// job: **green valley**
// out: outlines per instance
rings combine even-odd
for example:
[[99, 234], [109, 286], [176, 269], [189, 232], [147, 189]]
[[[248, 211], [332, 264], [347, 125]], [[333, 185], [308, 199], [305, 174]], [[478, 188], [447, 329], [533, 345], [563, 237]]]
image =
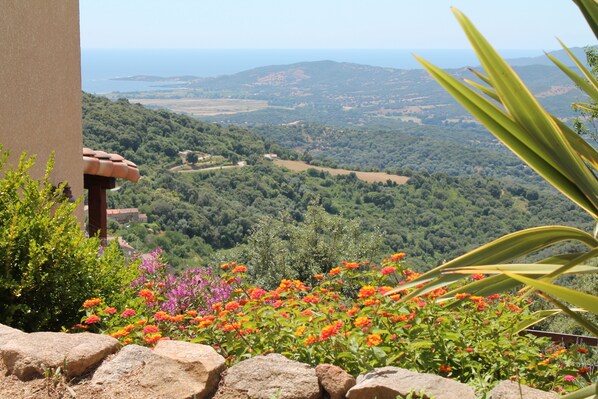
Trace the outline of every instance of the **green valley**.
[[[245, 245], [255, 234], [263, 234], [270, 225], [259, 222], [270, 218], [287, 221], [288, 226], [302, 225], [309, 207], [316, 207], [348, 224], [353, 220], [359, 227], [356, 232], [375, 241], [376, 256], [402, 250], [409, 253], [408, 264], [421, 270], [429, 268], [485, 242], [515, 230], [540, 224], [562, 224], [590, 228], [591, 220], [566, 200], [547, 188], [499, 176], [491, 177], [476, 173], [438, 173], [441, 169], [429, 171], [414, 164], [402, 170], [399, 163], [386, 163], [411, 177], [407, 184], [364, 182], [352, 174], [335, 176], [313, 169], [300, 173], [291, 172], [264, 158], [264, 153], [276, 153], [282, 159], [294, 159], [302, 156], [249, 130], [233, 126], [220, 126], [162, 110], [150, 110], [123, 100], [113, 101], [84, 93], [84, 142], [86, 146], [119, 153], [138, 164], [143, 177], [138, 184], [125, 183], [119, 190], [110, 193], [108, 199], [110, 208], [136, 207], [148, 215], [148, 223], [122, 224], [112, 223], [111, 227], [139, 250], [146, 251], [159, 247], [164, 248], [172, 265], [179, 267], [234, 257], [238, 261], [251, 260]], [[247, 167], [233, 169], [213, 170], [198, 173], [176, 173], [168, 170], [183, 163], [177, 152], [186, 150], [218, 156], [231, 162], [246, 161]], [[512, 162], [515, 169], [519, 162], [496, 149], [495, 162]], [[465, 159], [456, 152], [455, 172]], [[405, 152], [417, 147], [414, 141], [404, 143]], [[349, 163], [376, 166], [352, 158]], [[404, 157], [392, 156], [399, 161]]]

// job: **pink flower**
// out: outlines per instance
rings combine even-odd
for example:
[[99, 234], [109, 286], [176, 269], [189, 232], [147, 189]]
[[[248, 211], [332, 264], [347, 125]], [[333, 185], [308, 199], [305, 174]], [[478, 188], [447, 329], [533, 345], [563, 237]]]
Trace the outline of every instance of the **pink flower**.
[[126, 310], [121, 313], [121, 317], [126, 318], [132, 316], [134, 316], [136, 314], [135, 310], [128, 308]]
[[572, 382], [576, 380], [576, 377], [572, 375], [565, 375], [563, 378], [564, 381], [568, 382]]

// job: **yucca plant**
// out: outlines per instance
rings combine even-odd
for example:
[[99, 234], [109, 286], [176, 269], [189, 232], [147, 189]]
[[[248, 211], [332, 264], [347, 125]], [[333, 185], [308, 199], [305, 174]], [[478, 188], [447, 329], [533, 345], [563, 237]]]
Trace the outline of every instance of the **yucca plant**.
[[[598, 152], [564, 123], [545, 110], [513, 70], [460, 11], [452, 9], [473, 47], [482, 66], [483, 72], [472, 71], [484, 84], [468, 80], [462, 83], [441, 69], [420, 58], [415, 57], [431, 75], [495, 136], [552, 185], [598, 221]], [[455, 300], [448, 306], [458, 306], [459, 301], [453, 298], [460, 292], [485, 296], [523, 286], [527, 294], [534, 292], [554, 305], [554, 310], [538, 312], [538, 319], [562, 312], [568, 315], [594, 335], [598, 337], [598, 326], [583, 317], [583, 311], [598, 314], [598, 297], [555, 284], [554, 280], [563, 274], [598, 273], [598, 242], [596, 229], [592, 234], [575, 228], [560, 226], [544, 226], [511, 233], [431, 270], [402, 288], [417, 286], [423, 287], [402, 299], [405, 301], [460, 279], [467, 274], [487, 274], [491, 277], [470, 283], [448, 293], [438, 300], [445, 301]], [[550, 59], [593, 101], [588, 104], [576, 104], [582, 108], [593, 110], [598, 102], [598, 82], [577, 58], [561, 43], [580, 71], [579, 75], [549, 55]], [[532, 264], [510, 263], [527, 255], [557, 243], [569, 241], [582, 244], [586, 249], [576, 253], [564, 253]], [[574, 0], [597, 37], [598, 33], [598, 3], [594, 0]], [[598, 388], [595, 384], [569, 395], [572, 399], [596, 396]]]

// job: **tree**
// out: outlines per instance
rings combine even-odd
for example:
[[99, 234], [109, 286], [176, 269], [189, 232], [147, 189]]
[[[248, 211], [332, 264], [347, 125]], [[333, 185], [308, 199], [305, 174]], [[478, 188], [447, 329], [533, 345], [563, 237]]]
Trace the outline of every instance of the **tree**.
[[195, 152], [191, 152], [191, 151], [187, 153], [186, 158], [187, 162], [190, 164], [195, 164], [198, 160], [198, 156]]
[[[581, 118], [575, 118], [574, 123], [574, 128], [577, 133], [592, 140], [598, 144], [598, 126], [596, 126], [596, 119], [598, 118], [597, 103], [596, 101], [591, 101], [591, 107], [584, 106], [583, 104], [573, 104], [573, 108], [581, 114]], [[598, 49], [595, 47], [587, 47], [585, 50], [587, 63], [590, 68], [590, 72], [594, 78], [598, 78]]]

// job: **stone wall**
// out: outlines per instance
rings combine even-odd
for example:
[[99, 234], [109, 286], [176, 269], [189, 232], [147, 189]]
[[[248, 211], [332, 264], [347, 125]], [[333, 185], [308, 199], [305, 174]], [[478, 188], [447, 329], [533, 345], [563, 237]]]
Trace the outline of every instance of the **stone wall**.
[[[442, 399], [476, 399], [475, 393], [471, 387], [453, 380], [430, 374], [422, 374], [395, 367], [379, 368], [354, 378], [339, 367], [332, 365], [320, 365], [316, 367], [290, 360], [279, 354], [257, 356], [240, 362], [227, 369], [223, 358], [210, 346], [178, 341], [162, 340], [152, 349], [136, 345], [129, 345], [121, 348], [117, 340], [109, 336], [86, 333], [73, 334], [46, 332], [25, 333], [0, 324], [0, 397], [26, 397], [30, 398], [69, 397], [101, 399], [116, 398], [143, 399], [147, 398], [176, 399], [180, 398], [249, 399], [393, 399], [406, 396]], [[492, 393], [492, 399], [530, 398], [537, 399], [555, 399], [557, 395], [529, 388], [510, 381], [505, 381], [497, 386]], [[63, 384], [63, 392], [58, 389]]]

